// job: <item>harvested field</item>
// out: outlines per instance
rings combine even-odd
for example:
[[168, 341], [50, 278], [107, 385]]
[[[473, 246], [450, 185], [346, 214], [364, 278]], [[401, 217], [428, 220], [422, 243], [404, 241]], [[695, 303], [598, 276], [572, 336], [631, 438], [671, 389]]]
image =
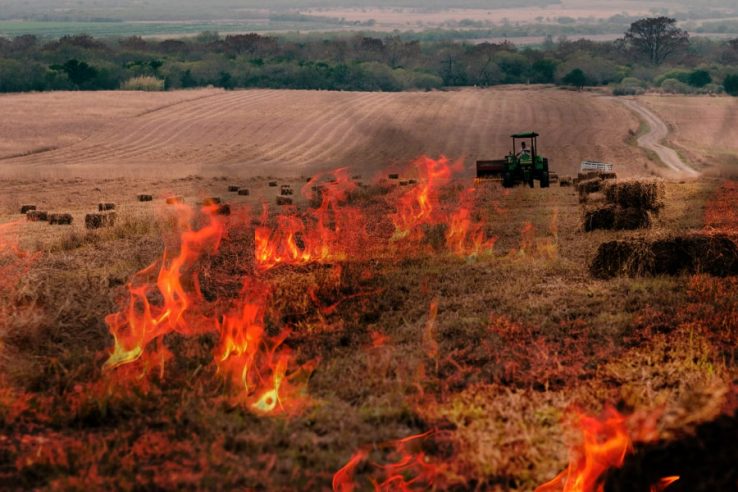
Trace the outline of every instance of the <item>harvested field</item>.
[[[0, 132], [0, 175], [20, 177], [149, 177], [161, 175], [162, 165], [173, 179], [193, 174], [243, 176], [274, 174], [296, 176], [349, 165], [369, 177], [390, 165], [400, 166], [424, 153], [432, 155], [444, 154], [471, 162], [479, 158], [498, 158], [509, 152], [509, 133], [535, 128], [542, 135], [540, 144], [558, 174], [576, 174], [579, 162], [589, 158], [618, 164], [617, 173], [629, 176], [642, 174], [649, 162], [639, 149], [624, 144], [631, 130], [636, 132], [640, 123], [627, 108], [604, 96], [545, 88], [508, 87], [424, 93], [352, 93], [348, 92], [251, 90], [220, 92], [212, 90], [154, 94], [116, 93], [60, 93], [39, 95], [40, 104], [29, 104], [33, 96], [20, 95], [2, 96], [4, 131]], [[74, 136], [60, 137], [62, 127]], [[563, 119], [573, 124], [560, 125]], [[40, 148], [55, 148], [40, 153]]]

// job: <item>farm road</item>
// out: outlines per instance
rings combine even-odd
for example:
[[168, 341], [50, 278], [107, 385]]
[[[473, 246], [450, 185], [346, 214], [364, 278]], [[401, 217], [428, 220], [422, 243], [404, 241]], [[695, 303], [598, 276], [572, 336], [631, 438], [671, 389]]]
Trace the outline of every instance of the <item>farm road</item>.
[[637, 114], [648, 124], [650, 131], [639, 138], [637, 143], [641, 147], [655, 152], [663, 163], [679, 176], [690, 177], [698, 177], [700, 173], [682, 161], [676, 151], [662, 143], [666, 139], [669, 134], [669, 130], [666, 124], [654, 113], [640, 104], [635, 99], [627, 99], [622, 101], [624, 105]]

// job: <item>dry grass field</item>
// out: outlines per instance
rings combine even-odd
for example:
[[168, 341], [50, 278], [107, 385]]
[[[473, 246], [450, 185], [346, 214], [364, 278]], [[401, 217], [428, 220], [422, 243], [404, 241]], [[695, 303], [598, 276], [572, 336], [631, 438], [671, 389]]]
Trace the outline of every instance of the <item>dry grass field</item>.
[[[502, 156], [510, 132], [537, 129], [555, 170], [574, 176], [581, 158], [615, 162], [618, 174], [641, 181], [663, 169], [632, 143], [642, 124], [621, 102], [597, 94], [518, 88], [399, 94], [364, 94], [284, 91], [198, 91], [159, 95], [109, 93], [60, 95], [34, 107], [33, 96], [7, 96], [1, 100], [18, 115], [3, 134], [0, 185], [0, 483], [19, 490], [419, 490], [565, 491], [566, 472], [585, 481], [587, 491], [605, 479], [605, 491], [731, 491], [738, 483], [735, 442], [738, 437], [738, 281], [738, 182], [711, 177], [689, 180], [667, 177], [646, 229], [585, 231], [583, 213], [611, 199], [608, 191], [586, 195], [571, 187], [504, 189], [494, 182], [473, 183], [470, 164], [475, 158]], [[600, 278], [590, 269], [603, 243], [618, 240], [638, 245], [697, 234], [731, 243], [708, 274], [698, 260], [712, 253], [669, 247], [654, 256], [670, 271]], [[84, 218], [103, 202], [115, 202], [117, 219], [112, 227], [86, 230]], [[19, 212], [23, 204], [73, 216], [71, 226], [28, 221]], [[284, 184], [293, 190], [294, 205], [275, 205]], [[35, 137], [55, 121], [44, 117], [42, 105], [61, 122], [48, 136]], [[222, 197], [230, 212], [201, 203], [206, 197]], [[39, 112], [37, 117], [22, 116], [22, 101]], [[48, 144], [58, 149], [11, 157]], [[229, 191], [228, 186], [248, 187], [248, 197]], [[452, 160], [416, 157], [444, 153]], [[138, 202], [137, 194], [152, 194], [152, 201]], [[319, 173], [343, 165], [349, 170]], [[682, 258], [697, 255], [692, 267]]]
[[[32, 178], [81, 177], [182, 177], [192, 174], [251, 177], [256, 175], [297, 176], [344, 166], [368, 175], [392, 165], [403, 165], [422, 154], [445, 155], [472, 163], [478, 158], [500, 158], [509, 151], [509, 133], [534, 129], [542, 134], [541, 150], [560, 174], [575, 174], [580, 160], [593, 159], [616, 163], [622, 175], [650, 174], [649, 161], [638, 148], [623, 144], [640, 125], [636, 117], [612, 100], [593, 94], [547, 89], [519, 87], [424, 93], [350, 93], [254, 90], [226, 92], [194, 91], [169, 95], [98, 93], [92, 98], [83, 93], [63, 93], [39, 96], [43, 104], [29, 104], [29, 96], [3, 96], [2, 103], [7, 110], [0, 136], [0, 176]], [[59, 148], [22, 157], [11, 156], [55, 147]], [[157, 97], [161, 97], [159, 110], [152, 106]]]

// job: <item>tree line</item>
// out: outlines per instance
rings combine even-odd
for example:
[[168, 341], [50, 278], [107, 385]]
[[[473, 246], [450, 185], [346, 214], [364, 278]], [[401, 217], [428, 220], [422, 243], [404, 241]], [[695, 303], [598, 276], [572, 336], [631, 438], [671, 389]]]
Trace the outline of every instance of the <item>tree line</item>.
[[511, 43], [478, 43], [408, 39], [399, 34], [348, 34], [319, 37], [265, 36], [254, 34], [221, 35], [207, 31], [193, 38], [156, 40], [133, 37], [118, 39], [99, 39], [83, 34], [63, 37], [49, 42], [30, 35], [0, 39], [0, 92], [63, 90], [113, 90], [121, 88], [137, 88], [135, 80], [153, 80], [155, 89], [175, 89], [211, 86], [229, 89], [254, 87], [329, 90], [381, 91], [428, 90], [449, 87], [528, 83], [557, 84], [576, 86], [605, 85], [631, 90], [664, 84], [668, 87], [733, 91], [738, 66], [738, 40], [726, 41], [692, 39], [675, 25], [674, 19], [661, 17], [634, 22], [623, 38], [612, 42], [576, 41], [549, 38], [539, 47], [518, 47]]

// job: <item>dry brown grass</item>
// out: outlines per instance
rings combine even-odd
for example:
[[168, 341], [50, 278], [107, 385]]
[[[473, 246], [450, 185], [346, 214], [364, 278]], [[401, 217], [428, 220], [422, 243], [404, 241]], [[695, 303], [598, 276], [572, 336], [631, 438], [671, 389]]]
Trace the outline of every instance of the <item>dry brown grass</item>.
[[[688, 276], [601, 280], [592, 279], [587, 268], [601, 241], [631, 237], [632, 232], [580, 232], [581, 210], [572, 188], [510, 189], [485, 184], [478, 189], [479, 213], [489, 236], [497, 237], [494, 254], [458, 259], [437, 248], [421, 255], [342, 262], [339, 276], [331, 266], [284, 267], [269, 273], [275, 296], [267, 329], [276, 332], [284, 323], [294, 327], [288, 342], [300, 361], [322, 357], [308, 387], [315, 405], [294, 419], [259, 418], [226, 403], [211, 362], [214, 336], [185, 337], [173, 335], [166, 341], [176, 355], [163, 380], [154, 379], [148, 392], [96, 393], [100, 368], [112, 341], [102, 320], [126, 295], [124, 284], [134, 272], [156, 260], [175, 239], [173, 213], [163, 199], [145, 206], [135, 202], [135, 194], [117, 198], [119, 219], [113, 228], [82, 234], [80, 226], [60, 238], [38, 224], [25, 224], [26, 243], [38, 242], [41, 255], [13, 288], [0, 291], [0, 336], [3, 342], [2, 366], [10, 382], [0, 401], [0, 427], [10, 438], [2, 443], [0, 479], [11, 479], [23, 487], [259, 488], [315, 490], [329, 486], [331, 476], [358, 448], [437, 428], [439, 432], [426, 449], [429, 461], [448, 462], [450, 474], [464, 477], [468, 488], [528, 490], [564, 468], [570, 436], [560, 422], [571, 403], [595, 412], [608, 402], [624, 409], [667, 407], [658, 429], [663, 438], [717, 416], [726, 400], [728, 382], [737, 376], [733, 352], [738, 335], [734, 315], [738, 290], [735, 280]], [[236, 226], [225, 240], [220, 253], [198, 264], [205, 298], [226, 300], [240, 293], [239, 275], [248, 267], [249, 233]], [[657, 219], [656, 232], [702, 228], [705, 204], [718, 182], [668, 183], [667, 206]], [[191, 204], [225, 190], [226, 181], [193, 179], [185, 182], [167, 181], [155, 186], [186, 194]], [[350, 203], [375, 211], [400, 189], [385, 184], [358, 189]], [[253, 179], [248, 188], [275, 199], [266, 179]], [[342, 300], [336, 311], [326, 313], [317, 308], [310, 292], [327, 306]], [[438, 301], [437, 319], [429, 332], [430, 304]], [[251, 223], [234, 206], [233, 224]], [[20, 393], [31, 401], [25, 407], [9, 396]], [[91, 189], [89, 181], [66, 185], [79, 190]], [[82, 208], [100, 202], [92, 195]]]

